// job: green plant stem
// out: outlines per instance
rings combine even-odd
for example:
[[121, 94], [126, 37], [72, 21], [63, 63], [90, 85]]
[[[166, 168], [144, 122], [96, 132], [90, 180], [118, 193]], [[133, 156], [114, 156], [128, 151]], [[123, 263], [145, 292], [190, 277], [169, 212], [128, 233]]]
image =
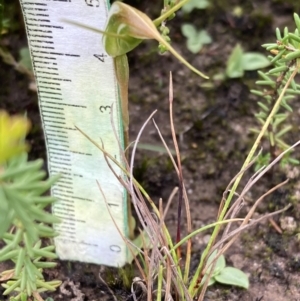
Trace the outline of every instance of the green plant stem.
[[[246, 168], [252, 159], [259, 145], [262, 138], [267, 130], [270, 123], [272, 119], [278, 110], [282, 100], [290, 84], [298, 72], [300, 66], [298, 63], [293, 72], [286, 83], [274, 106], [269, 115], [254, 143], [246, 159], [245, 160], [241, 170], [242, 171]], [[189, 291], [192, 297], [194, 297], [200, 288], [196, 288], [196, 284], [199, 278], [203, 268], [203, 263], [204, 263], [209, 252], [220, 230], [221, 225], [217, 224], [213, 232], [201, 259], [200, 263], [193, 277], [189, 287]], [[237, 188], [245, 172], [241, 172], [235, 181], [233, 186], [226, 200], [223, 208], [218, 218], [218, 221], [222, 221], [228, 209], [232, 199], [235, 194]]]
[[231, 219], [219, 221], [216, 222], [202, 227], [194, 231], [188, 235], [186, 236], [173, 246], [174, 247], [170, 249], [170, 252], [177, 249], [177, 248], [183, 244], [189, 239], [190, 239], [196, 235], [211, 228], [215, 227], [219, 225], [220, 226], [224, 224], [226, 224], [234, 222], [240, 222], [245, 220], [242, 218], [233, 218], [235, 219]]
[[163, 265], [161, 264], [159, 264], [158, 278], [157, 295], [157, 301], [161, 301], [162, 300], [161, 296], [162, 298], [162, 291], [163, 275]]
[[175, 5], [169, 10], [165, 13], [159, 17], [157, 19], [153, 20], [154, 25], [157, 27], [170, 16], [177, 11], [185, 4], [190, 0], [184, 0]]

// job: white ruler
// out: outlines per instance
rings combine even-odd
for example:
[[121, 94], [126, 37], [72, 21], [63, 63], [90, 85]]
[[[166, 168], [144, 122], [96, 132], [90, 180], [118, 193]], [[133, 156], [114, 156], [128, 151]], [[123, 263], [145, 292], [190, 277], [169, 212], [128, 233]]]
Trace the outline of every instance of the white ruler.
[[[105, 27], [109, 3], [104, 0], [20, 0], [25, 22], [34, 71], [37, 83], [40, 108], [48, 155], [48, 165], [50, 174], [63, 174], [61, 180], [52, 187], [52, 195], [59, 199], [52, 212], [62, 219], [62, 223], [54, 227], [60, 234], [55, 240], [57, 254], [62, 259], [117, 266], [124, 265], [127, 255], [127, 249], [110, 216], [96, 181], [100, 183], [113, 216], [123, 234], [127, 235], [127, 212], [125, 191], [108, 167], [101, 152], [77, 130], [75, 125], [99, 143], [103, 140], [105, 149], [120, 162], [120, 153], [117, 139], [123, 141], [121, 117], [118, 99], [118, 89], [112, 59], [105, 53], [101, 41], [102, 35], [65, 23], [62, 19], [66, 19], [101, 29]], [[113, 133], [111, 117], [111, 107], [113, 103], [113, 121], [118, 137]]]

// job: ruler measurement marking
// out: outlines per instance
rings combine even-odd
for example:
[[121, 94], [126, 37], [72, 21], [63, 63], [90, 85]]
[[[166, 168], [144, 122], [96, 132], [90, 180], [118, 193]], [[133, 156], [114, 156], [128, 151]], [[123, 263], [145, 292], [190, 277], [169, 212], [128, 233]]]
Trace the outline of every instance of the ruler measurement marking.
[[31, 18], [27, 18], [27, 20], [38, 22], [45, 22], [50, 23], [50, 20], [44, 19], [39, 19]]
[[73, 187], [68, 185], [64, 185], [56, 184], [56, 186], [61, 188], [64, 189], [73, 189]]
[[76, 233], [76, 229], [74, 228], [72, 232], [72, 229], [70, 230], [67, 229], [62, 227], [58, 227], [60, 228], [56, 228], [56, 230], [60, 229], [64, 231], [65, 235], [68, 234], [69, 234], [68, 237], [76, 238], [74, 236]]
[[70, 152], [77, 154], [89, 156], [92, 156], [92, 154], [88, 153], [84, 153], [70, 150]]
[[[47, 69], [54, 70], [58, 70], [58, 68], [56, 67], [49, 67], [46, 65], [51, 65], [55, 66], [59, 65], [55, 62], [51, 61], [41, 61], [35, 60], [32, 64], [38, 68]], [[37, 65], [40, 64], [42, 65]], [[45, 65], [47, 66], [42, 66]]]
[[43, 43], [50, 44], [54, 44], [54, 42], [53, 41], [49, 41], [35, 40], [31, 40], [31, 42]]
[[59, 180], [59, 183], [63, 183], [73, 185], [74, 184], [73, 181], [68, 181], [63, 178]]
[[81, 108], [85, 108], [86, 110], [87, 106], [77, 105], [71, 104], [61, 103], [46, 101], [41, 101], [43, 102], [55, 104], [59, 105], [70, 106]]
[[[69, 168], [65, 168], [58, 165], [59, 166], [54, 166], [56, 165], [52, 163], [50, 164], [49, 165], [49, 170], [55, 174], [59, 174], [61, 173], [63, 174], [67, 172], [65, 171], [71, 171], [71, 169]], [[69, 174], [71, 174], [70, 172]]]
[[73, 178], [68, 176], [67, 176], [62, 172], [61, 171], [56, 173], [60, 174], [64, 174], [63, 175], [61, 179], [71, 180], [72, 182]]
[[44, 83], [55, 86], [53, 87], [50, 88], [52, 89], [61, 90], [61, 84], [59, 83], [49, 83], [51, 82], [46, 83], [48, 82], [38, 81], [38, 83], [41, 83], [46, 84]]
[[62, 156], [65, 156], [70, 157], [70, 154], [69, 153], [65, 151], [63, 152], [64, 151], [60, 152], [57, 152], [57, 150], [52, 150], [52, 146], [50, 150], [49, 148], [49, 152], [54, 154], [58, 154]]
[[58, 124], [66, 125], [66, 122], [61, 122], [54, 120], [50, 120], [46, 119], [44, 116], [45, 120], [44, 118], [44, 122], [47, 122], [49, 126], [49, 123], [53, 123]]
[[48, 82], [39, 80], [38, 83], [47, 84], [57, 86], [61, 86], [61, 83], [57, 82], [59, 83], [53, 82]]
[[35, 27], [48, 28], [60, 29], [64, 29], [64, 27], [62, 26], [51, 25], [43, 24], [31, 24], [26, 22], [26, 25]]
[[54, 163], [52, 162], [49, 164], [50, 166], [51, 171], [54, 167], [55, 170], [59, 170], [62, 171], [60, 170], [72, 171], [72, 169], [68, 167], [64, 167], [59, 164], [54, 162]]
[[[64, 140], [56, 139], [51, 137], [47, 137], [47, 141], [51, 143], [51, 140], [55, 142], [59, 142], [57, 143], [62, 142], [68, 142], [68, 140]], [[66, 154], [64, 155], [62, 156], [69, 156]]]
[[89, 199], [77, 197], [73, 195], [72, 196], [61, 193], [60, 195], [64, 196], [65, 197], [69, 197], [75, 199], [77, 199], [83, 201], [94, 202], [94, 201]]
[[[58, 115], [62, 115], [65, 116], [65, 114], [64, 114], [59, 110], [61, 110], [61, 109], [53, 107], [49, 107], [49, 105], [48, 108], [52, 108], [60, 111], [54, 111], [43, 110], [43, 112], [54, 114]], [[43, 106], [46, 107], [47, 107], [47, 106]]]
[[[56, 60], [56, 58], [48, 57], [44, 56], [46, 57], [40, 56], [36, 56], [37, 58], [41, 58], [47, 60]], [[37, 62], [40, 62], [36, 60], [34, 60]]]
[[73, 202], [71, 203], [68, 201], [63, 200], [65, 199], [60, 198], [59, 200], [59, 204], [65, 207], [71, 208], [69, 209], [75, 212], [74, 209], [75, 207]]
[[60, 226], [59, 226], [55, 229], [64, 229], [64, 231], [65, 231], [72, 234], [76, 234], [76, 229], [66, 225], [62, 225]]
[[72, 212], [64, 210], [62, 209], [64, 208], [59, 208], [59, 206], [57, 203], [57, 207], [56, 205], [54, 212], [56, 213], [54, 214], [66, 215], [71, 217], [70, 221], [71, 220], [75, 220], [76, 219], [76, 215]]
[[55, 224], [55, 228], [65, 228], [71, 231], [74, 230], [76, 231], [76, 226], [75, 228], [74, 223], [68, 224], [64, 223], [64, 221], [61, 221], [63, 222], [59, 224]]
[[50, 33], [54, 33], [50, 30], [46, 30], [36, 29], [30, 29], [30, 31], [35, 32]]
[[[66, 118], [64, 114], [60, 111], [59, 112], [49, 111], [43, 111], [43, 114], [41, 114], [45, 117], [54, 118], [52, 119], [66, 120]], [[63, 115], [61, 116], [55, 116], [57, 115]], [[51, 113], [50, 115], [46, 113]]]
[[69, 206], [74, 206], [74, 201], [71, 199], [65, 199], [60, 196], [59, 195], [59, 200], [65, 202], [63, 203], [67, 203], [65, 204]]
[[64, 136], [56, 133], [54, 132], [52, 133], [46, 133], [48, 137], [49, 136], [56, 136], [62, 138], [68, 138], [68, 136]]
[[64, 238], [63, 239], [64, 235], [62, 232], [61, 234], [60, 234], [62, 238], [58, 237], [57, 240], [58, 241], [60, 241], [64, 244], [68, 243], [73, 244], [77, 244], [77, 243], [76, 241]]
[[71, 160], [70, 159], [66, 159], [59, 157], [54, 156], [56, 155], [52, 156], [50, 154], [50, 158], [56, 159], [60, 161], [65, 161], [70, 162]]
[[60, 224], [62, 225], [58, 225], [57, 223], [57, 228], [63, 228], [70, 231], [75, 230], [75, 228], [68, 226]]
[[60, 164], [64, 166], [72, 166], [72, 164], [64, 163], [66, 162], [57, 161], [53, 160], [50, 156], [49, 158], [49, 162], [56, 164]]
[[[64, 111], [65, 108], [59, 107], [50, 106], [44, 105], [42, 105], [40, 106], [47, 109], [42, 110], [45, 112], [52, 112], [50, 113], [56, 112], [58, 115], [59, 113], [65, 115], [61, 112], [65, 112]], [[56, 111], [49, 111], [47, 110], [52, 109]]]
[[60, 75], [57, 73], [48, 72], [36, 70], [35, 69], [36, 73], [44, 74], [55, 75]]
[[67, 153], [64, 154], [51, 151], [50, 153], [53, 154], [57, 154], [62, 156], [69, 157], [70, 159], [70, 155]]
[[30, 5], [45, 6], [47, 6], [47, 4], [41, 3], [27, 2], [24, 3], [23, 1], [23, 5], [27, 5], [25, 4]]
[[64, 206], [66, 207], [75, 208], [73, 200], [67, 199], [60, 197], [60, 201], [63, 202]]
[[68, 177], [73, 174], [71, 173], [69, 173], [65, 171], [63, 171], [60, 169], [53, 167], [51, 167], [51, 172], [58, 174], [62, 174], [62, 177], [65, 179], [72, 179], [73, 181], [73, 178]]
[[[49, 17], [49, 15], [45, 14], [40, 14], [30, 13], [26, 13], [29, 15], [38, 16], [45, 17]], [[50, 32], [52, 33], [51, 30]]]
[[63, 222], [59, 225], [58, 226], [57, 224], [58, 228], [63, 228], [71, 230], [75, 230], [76, 228], [75, 229], [74, 224], [68, 224]]
[[40, 76], [40, 78], [53, 80], [62, 81], [73, 82], [69, 79], [64, 79], [58, 78], [48, 77]]
[[59, 145], [64, 146], [68, 147], [70, 145], [64, 145], [52, 143], [51, 141], [48, 141], [50, 146], [53, 145], [57, 146], [57, 145], [61, 146]]
[[[66, 115], [62, 112], [64, 111], [63, 108], [59, 108], [58, 111], [43, 110], [43, 116], [48, 117], [59, 118], [64, 120], [66, 119], [65, 116]], [[53, 114], [56, 115], [61, 115], [59, 116], [54, 117]], [[50, 113], [50, 115], [47, 115], [47, 113]], [[53, 109], [56, 110], [56, 108]], [[64, 116], [64, 117], [62, 117], [60, 116]]]
[[49, 89], [57, 91], [61, 91], [61, 88], [55, 87], [39, 86], [42, 88]]
[[40, 38], [53, 39], [53, 37], [51, 36], [43, 35], [35, 34], [31, 34], [32, 37], [37, 38], [35, 37]]
[[[52, 97], [47, 96], [43, 96], [43, 99], [60, 100], [62, 100], [62, 98]], [[43, 100], [40, 101], [42, 102], [51, 103], [51, 102]]]
[[48, 49], [53, 49], [53, 50], [56, 48], [48, 46], [43, 46], [33, 45], [31, 44], [32, 49], [33, 47], [37, 48]]
[[64, 189], [65, 190], [63, 190], [59, 188], [57, 188], [57, 185], [54, 185], [53, 192], [55, 193], [56, 190], [58, 194], [63, 193], [71, 193], [69, 194], [73, 195], [73, 191], [69, 191]]
[[57, 92], [53, 92], [41, 90], [39, 90], [39, 93], [44, 93], [52, 95], [63, 95], [61, 93]]
[[60, 151], [65, 152], [66, 150], [65, 149], [61, 149], [50, 146], [49, 149], [59, 150]]
[[63, 229], [64, 233], [69, 234], [70, 234], [71, 237], [76, 238], [74, 236], [76, 233], [75, 227], [73, 231], [71, 230], [65, 229], [67, 228], [60, 227], [55, 230], [59, 229]]
[[33, 52], [46, 54], [59, 55], [64, 55], [64, 53], [58, 53], [54, 52], [44, 51], [33, 50]]
[[61, 131], [50, 129], [46, 129], [45, 132], [48, 133], [49, 132], [53, 134], [54, 132], [54, 134], [58, 133], [68, 135], [68, 132], [63, 130]]
[[59, 209], [67, 209], [70, 213], [74, 212], [75, 214], [75, 210], [72, 208], [65, 206], [64, 206], [63, 202], [60, 202], [57, 207]]

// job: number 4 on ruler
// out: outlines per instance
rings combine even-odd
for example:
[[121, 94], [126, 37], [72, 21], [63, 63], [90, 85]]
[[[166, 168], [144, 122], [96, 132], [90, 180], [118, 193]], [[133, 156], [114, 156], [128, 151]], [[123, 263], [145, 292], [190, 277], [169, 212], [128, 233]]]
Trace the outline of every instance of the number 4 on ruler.
[[104, 62], [106, 55], [102, 54], [98, 55], [99, 54], [94, 54], [94, 57], [98, 58], [101, 62]]

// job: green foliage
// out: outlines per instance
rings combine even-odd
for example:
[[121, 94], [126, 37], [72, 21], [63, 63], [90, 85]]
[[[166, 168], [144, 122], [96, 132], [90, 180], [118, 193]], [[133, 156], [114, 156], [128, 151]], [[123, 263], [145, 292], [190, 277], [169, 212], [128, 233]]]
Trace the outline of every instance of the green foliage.
[[0, 0], [0, 37], [2, 33], [3, 35], [4, 21], [4, 7], [3, 0]]
[[18, 63], [22, 65], [23, 66], [28, 70], [33, 71], [32, 66], [31, 58], [29, 49], [28, 47], [24, 47], [20, 49], [19, 54], [20, 58]]
[[[231, 267], [226, 267], [226, 263], [224, 255], [221, 255], [217, 260], [213, 271], [208, 285], [212, 285], [217, 282], [223, 284], [241, 287], [247, 289], [249, 288], [249, 280], [247, 275], [239, 269]], [[208, 259], [207, 264], [208, 268], [206, 273], [204, 277], [203, 276], [202, 285], [206, 281], [207, 277], [211, 271], [211, 267], [209, 267], [213, 262], [217, 254], [217, 251], [214, 251], [210, 256]]]
[[42, 196], [51, 186], [57, 179], [57, 177], [44, 180], [46, 173], [42, 170], [43, 160], [38, 160], [31, 162], [27, 161], [26, 145], [23, 140], [29, 128], [29, 123], [25, 117], [10, 117], [4, 112], [0, 112], [0, 226], [0, 237], [6, 245], [0, 250], [0, 261], [12, 260], [14, 264], [14, 269], [2, 272], [0, 279], [8, 281], [1, 285], [5, 288], [4, 295], [15, 293], [15, 300], [25, 300], [32, 295], [35, 299], [39, 299], [39, 293], [48, 290], [54, 290], [60, 283], [60, 281], [52, 281], [46, 282], [42, 274], [43, 268], [51, 268], [57, 264], [44, 259], [56, 259], [53, 245], [42, 246], [41, 238], [51, 238], [56, 236], [56, 232], [52, 229], [51, 224], [59, 222], [59, 219], [44, 209], [55, 202], [54, 197]]
[[22, 152], [29, 147], [22, 141], [22, 139], [28, 131], [30, 127], [30, 123], [26, 118], [17, 116], [11, 117], [4, 111], [0, 111], [0, 165], [7, 161], [14, 156], [18, 155]]
[[[260, 90], [254, 90], [250, 91], [262, 99], [258, 104], [260, 111], [255, 115], [260, 124], [264, 124], [265, 120], [271, 111], [276, 100], [283, 92], [283, 88], [286, 84], [295, 68], [299, 67], [300, 63], [300, 17], [295, 12], [294, 17], [296, 28], [294, 32], [290, 32], [287, 27], [283, 30], [283, 35], [277, 27], [276, 32], [276, 43], [263, 44], [263, 47], [267, 49], [272, 54], [269, 58], [273, 68], [267, 72], [258, 71], [258, 74], [261, 79], [255, 83], [263, 88]], [[290, 102], [296, 95], [300, 95], [300, 85], [296, 83], [293, 78], [291, 82], [291, 87], [286, 90], [281, 100], [280, 106], [271, 121], [269, 128], [265, 134], [265, 138], [269, 141], [270, 146], [269, 155], [262, 154], [257, 163], [256, 169], [260, 168], [262, 163], [268, 164], [267, 158], [274, 159], [280, 153], [287, 149], [289, 146], [284, 140], [284, 136], [293, 128], [289, 123], [289, 117], [292, 111], [293, 111]], [[299, 161], [291, 158], [289, 153], [284, 158], [282, 165], [289, 163], [294, 164], [299, 164]], [[256, 129], [251, 129], [255, 132], [259, 131]]]
[[192, 10], [197, 9], [206, 9], [209, 5], [209, 1], [207, 0], [191, 0], [185, 4], [182, 8], [182, 10], [186, 13], [190, 13]]
[[34, 76], [32, 68], [31, 60], [29, 51], [28, 47], [24, 47], [20, 49], [19, 54], [19, 61], [16, 60], [13, 56], [6, 48], [7, 47], [2, 47], [0, 43], [0, 56], [4, 62], [4, 63], [8, 64], [12, 66], [19, 72], [27, 75], [32, 82], [34, 81]]
[[[175, 13], [173, 13], [167, 18], [168, 19], [160, 23], [159, 29], [161, 33], [162, 38], [168, 43], [172, 42], [171, 41], [171, 39], [169, 35], [170, 31], [168, 27], [167, 26], [167, 22], [168, 20], [172, 20], [175, 16]], [[164, 0], [164, 6], [162, 10], [161, 11], [161, 16], [168, 12], [169, 11], [175, 6], [176, 2], [177, 1], [171, 0]], [[160, 53], [163, 54], [168, 51], [167, 47], [164, 44], [160, 43], [159, 44], [158, 48]]]
[[205, 44], [209, 44], [213, 41], [212, 40], [210, 36], [207, 32], [206, 30], [202, 30], [198, 31], [197, 30], [194, 25], [190, 24], [183, 24], [181, 27], [182, 34], [187, 38], [187, 48], [193, 53], [198, 53], [202, 48]]
[[232, 78], [236, 78], [243, 77], [245, 71], [250, 71], [255, 70], [269, 66], [270, 62], [267, 57], [260, 53], [254, 52], [244, 52], [240, 44], [237, 44], [229, 57], [227, 62], [226, 73], [227, 77]]
[[1, 40], [1, 35], [3, 35], [9, 32], [9, 31], [13, 31], [19, 28], [21, 24], [21, 23], [18, 18], [14, 18], [19, 8], [19, 4], [18, 1], [8, 1], [0, 0], [0, 42]]

